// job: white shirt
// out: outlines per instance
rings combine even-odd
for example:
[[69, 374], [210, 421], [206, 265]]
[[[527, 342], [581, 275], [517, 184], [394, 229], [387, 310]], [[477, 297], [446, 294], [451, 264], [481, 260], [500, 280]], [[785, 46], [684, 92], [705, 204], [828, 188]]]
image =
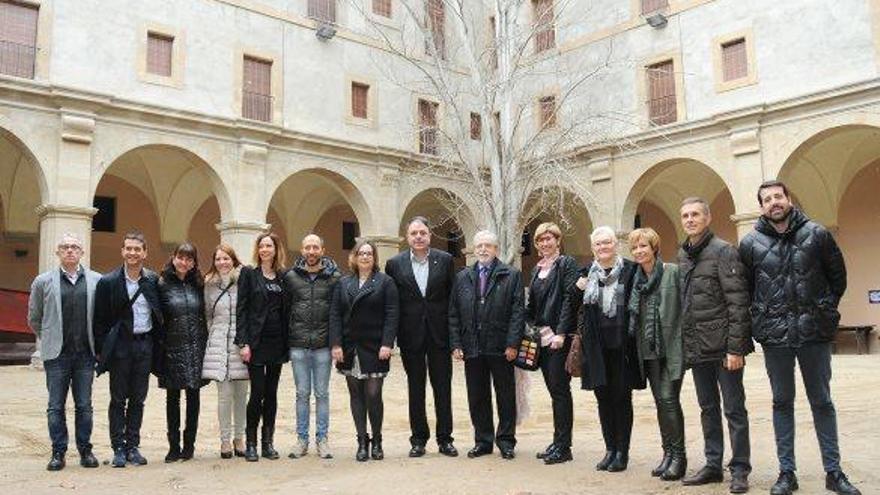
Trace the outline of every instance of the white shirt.
[[[149, 332], [152, 327], [150, 308], [142, 292], [132, 305], [133, 321], [133, 334], [141, 334]], [[138, 280], [132, 280], [126, 272], [125, 276], [127, 293], [129, 298], [133, 297], [139, 286]]]
[[426, 255], [422, 260], [418, 258], [412, 250], [411, 253], [411, 264], [413, 273], [419, 289], [423, 297], [426, 295], [426, 292], [429, 274], [429, 256]]

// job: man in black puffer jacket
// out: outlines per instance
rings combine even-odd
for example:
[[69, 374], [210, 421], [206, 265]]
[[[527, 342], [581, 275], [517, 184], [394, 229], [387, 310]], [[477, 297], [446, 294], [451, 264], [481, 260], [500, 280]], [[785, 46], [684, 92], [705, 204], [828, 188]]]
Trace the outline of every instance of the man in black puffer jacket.
[[324, 256], [323, 240], [318, 235], [310, 234], [303, 239], [300, 257], [296, 260], [294, 267], [285, 274], [284, 279], [291, 295], [291, 307], [289, 325], [289, 351], [296, 388], [297, 445], [290, 456], [295, 458], [308, 454], [310, 399], [313, 388], [316, 402], [316, 445], [319, 458], [331, 458], [327, 439], [329, 416], [329, 381], [331, 370], [331, 359], [328, 336], [330, 304], [333, 289], [341, 276], [336, 264], [331, 258]]
[[723, 481], [722, 465], [724, 450], [724, 440], [721, 415], [722, 404], [728, 427], [732, 455], [728, 466], [731, 472], [730, 493], [744, 493], [749, 490], [748, 477], [751, 470], [749, 428], [743, 383], [744, 356], [752, 350], [749, 322], [749, 294], [743, 266], [736, 248], [710, 231], [711, 215], [708, 202], [700, 197], [684, 199], [680, 210], [683, 229], [688, 236], [679, 251], [682, 297], [682, 332], [685, 363], [691, 369], [701, 413], [706, 465], [695, 474], [682, 480], [684, 485], [700, 485]]
[[859, 490], [851, 485], [841, 470], [838, 444], [836, 414], [830, 393], [831, 363], [831, 342], [836, 332], [840, 317], [837, 308], [846, 288], [846, 271], [842, 254], [830, 233], [791, 205], [789, 190], [781, 181], [768, 181], [759, 186], [758, 197], [762, 214], [755, 227], [740, 243], [740, 255], [746, 269], [752, 295], [751, 304], [752, 333], [756, 341], [762, 344], [773, 396], [773, 419], [780, 470], [779, 477], [770, 494], [789, 494], [798, 488], [794, 452], [794, 364], [797, 359], [811, 407], [826, 476], [826, 488], [840, 494], [859, 494]]

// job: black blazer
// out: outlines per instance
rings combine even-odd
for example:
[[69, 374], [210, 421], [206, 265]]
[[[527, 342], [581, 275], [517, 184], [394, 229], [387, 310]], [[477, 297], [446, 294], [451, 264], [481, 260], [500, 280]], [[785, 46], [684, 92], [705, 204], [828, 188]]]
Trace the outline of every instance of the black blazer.
[[[133, 312], [129, 304], [129, 297], [126, 287], [124, 265], [100, 277], [96, 286], [94, 299], [95, 303], [93, 321], [93, 326], [96, 354], [101, 354], [105, 340], [114, 325], [120, 324], [119, 334], [113, 352], [115, 358], [127, 356], [133, 333]], [[156, 273], [144, 267], [139, 283], [142, 293], [150, 307], [152, 319], [152, 328], [149, 334], [156, 344], [162, 341], [164, 333], [163, 317], [158, 295], [158, 277]]]
[[348, 275], [343, 277], [335, 287], [331, 301], [330, 320], [330, 347], [341, 346], [344, 352], [344, 361], [336, 366], [341, 370], [351, 369], [355, 354], [357, 354], [361, 371], [366, 373], [389, 372], [389, 360], [382, 361], [378, 359], [379, 347], [393, 347], [398, 328], [399, 316], [399, 298], [395, 284], [391, 278], [384, 274], [377, 272], [360, 288], [358, 275]]
[[429, 272], [425, 297], [421, 294], [412, 269], [411, 251], [407, 250], [396, 255], [386, 262], [385, 273], [394, 280], [398, 291], [400, 306], [400, 324], [397, 336], [398, 344], [403, 351], [422, 349], [429, 343], [438, 348], [447, 350], [449, 345], [448, 313], [449, 297], [455, 277], [455, 270], [452, 256], [445, 252], [430, 248], [428, 255], [428, 266]]
[[510, 266], [496, 260], [496, 265], [490, 274], [485, 297], [482, 302], [478, 294], [478, 285], [477, 263], [460, 271], [456, 276], [450, 303], [449, 315], [450, 345], [452, 349], [461, 349], [466, 359], [483, 355], [503, 355], [507, 347], [518, 348], [524, 329], [524, 318], [523, 293], [521, 272]]
[[[242, 348], [246, 344], [252, 348], [259, 347], [261, 333], [267, 317], [267, 296], [265, 287], [261, 280], [260, 268], [243, 266], [240, 272], [238, 286], [236, 312], [236, 335], [234, 343]], [[284, 276], [286, 272], [278, 271], [275, 279], [282, 288], [282, 320], [283, 342], [288, 342], [289, 320], [291, 295]]]
[[525, 311], [526, 322], [531, 325], [550, 326], [558, 336], [574, 332], [576, 328], [573, 315], [577, 315], [578, 301], [572, 295], [571, 289], [578, 279], [579, 269], [576, 261], [570, 256], [562, 255], [557, 258], [545, 282], [547, 286], [543, 297], [540, 301], [531, 290], [540, 270], [537, 265], [531, 271], [528, 302]]

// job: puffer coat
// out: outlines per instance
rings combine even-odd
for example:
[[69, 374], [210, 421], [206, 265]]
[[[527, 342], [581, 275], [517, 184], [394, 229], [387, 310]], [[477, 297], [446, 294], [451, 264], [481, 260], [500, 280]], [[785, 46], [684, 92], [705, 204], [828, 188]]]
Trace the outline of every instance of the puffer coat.
[[685, 364], [689, 366], [702, 362], [719, 361], [727, 354], [745, 355], [753, 350], [750, 332], [749, 305], [749, 292], [744, 269], [736, 249], [729, 243], [715, 236], [711, 231], [707, 231], [701, 240], [693, 247], [686, 240], [678, 254], [681, 280], [682, 300], [682, 333]]
[[754, 229], [740, 242], [739, 252], [745, 267], [751, 291], [751, 308], [752, 333], [755, 340], [765, 346], [778, 346], [799, 347], [806, 343], [831, 341], [836, 333], [840, 318], [838, 304], [846, 289], [846, 269], [842, 254], [831, 234], [822, 226], [812, 221], [801, 210], [793, 209], [790, 215], [789, 228], [780, 234], [764, 216], [760, 217]]
[[250, 378], [247, 367], [242, 361], [239, 354], [239, 348], [234, 343], [236, 328], [236, 308], [239, 270], [235, 269], [226, 279], [216, 276], [206, 281], [204, 290], [205, 296], [205, 312], [208, 331], [208, 338], [202, 373], [202, 378], [216, 381], [243, 380]]
[[160, 388], [171, 389], [198, 388], [204, 385], [202, 378], [202, 365], [206, 346], [207, 332], [204, 315], [204, 297], [202, 289], [195, 282], [191, 276], [182, 281], [173, 273], [166, 271], [160, 281], [158, 287], [159, 300], [165, 324], [165, 334], [161, 346], [163, 357], [159, 382]]
[[304, 258], [300, 257], [296, 262], [293, 268], [284, 275], [284, 279], [290, 291], [291, 301], [288, 341], [290, 347], [313, 349], [327, 348], [329, 344], [329, 317], [332, 292], [341, 275], [335, 262], [330, 257], [322, 257], [320, 262], [322, 267], [313, 280], [309, 275]]

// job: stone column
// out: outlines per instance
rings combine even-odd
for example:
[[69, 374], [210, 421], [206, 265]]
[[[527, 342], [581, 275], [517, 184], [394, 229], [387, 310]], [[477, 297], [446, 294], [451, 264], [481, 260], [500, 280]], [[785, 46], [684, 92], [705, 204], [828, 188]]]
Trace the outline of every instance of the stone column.
[[[39, 272], [43, 272], [57, 266], [56, 252], [58, 242], [63, 234], [70, 232], [78, 236], [83, 242], [84, 249], [82, 261], [83, 266], [89, 266], [90, 256], [91, 226], [92, 218], [98, 210], [94, 208], [68, 205], [46, 204], [37, 207], [36, 212], [40, 219]], [[35, 351], [31, 357], [31, 365], [38, 368], [43, 367], [40, 355], [40, 342], [37, 338]]]
[[752, 231], [757, 220], [761, 216], [760, 212], [745, 212], [747, 213], [734, 214], [730, 216], [730, 220], [736, 224], [737, 234], [738, 241], [741, 241], [748, 233]]
[[261, 233], [266, 232], [270, 229], [271, 225], [266, 223], [254, 222], [230, 221], [215, 224], [216, 229], [220, 232], [221, 242], [228, 244], [234, 249], [241, 263], [246, 264], [251, 264], [252, 260], [253, 248], [256, 236]]

